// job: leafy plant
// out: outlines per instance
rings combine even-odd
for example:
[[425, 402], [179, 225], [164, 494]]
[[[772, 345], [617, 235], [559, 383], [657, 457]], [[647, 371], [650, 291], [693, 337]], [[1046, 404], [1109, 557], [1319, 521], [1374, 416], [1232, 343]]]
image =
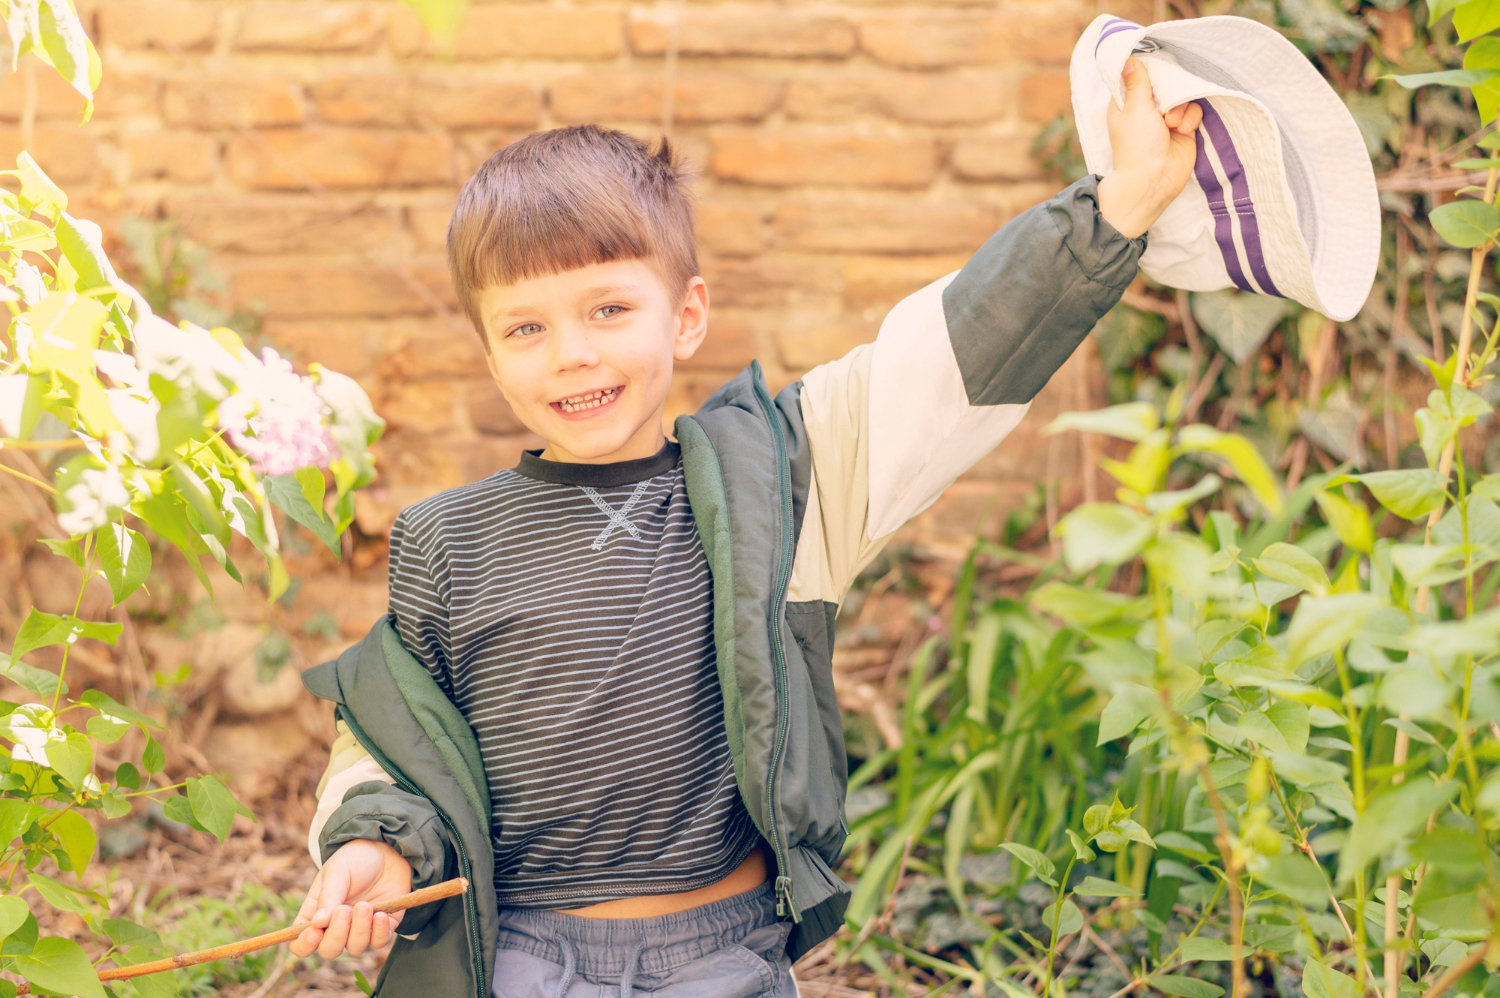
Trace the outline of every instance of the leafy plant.
[[[152, 565], [151, 534], [178, 548], [206, 587], [210, 581], [199, 560], [208, 555], [238, 582], [237, 546], [256, 551], [265, 565], [264, 585], [272, 599], [288, 588], [273, 508], [306, 527], [337, 553], [339, 534], [353, 518], [353, 491], [374, 478], [369, 447], [383, 427], [353, 380], [314, 364], [306, 377], [268, 349], [256, 357], [229, 328], [172, 324], [154, 314], [148, 299], [119, 277], [103, 249], [99, 226], [68, 214], [68, 196], [22, 151], [0, 196], [0, 298], [12, 317], [0, 341], [0, 473], [51, 497], [56, 517], [40, 542], [78, 568], [80, 589], [71, 614], [29, 610], [0, 661], [0, 674], [35, 698], [27, 702], [0, 701], [0, 735], [12, 744], [0, 759], [0, 970], [20, 979], [22, 990], [104, 998], [96, 963], [134, 964], [162, 955], [161, 937], [126, 920], [105, 918], [109, 902], [82, 882], [96, 845], [95, 821], [123, 820], [139, 797], [162, 804], [168, 817], [224, 840], [236, 815], [251, 815], [213, 775], [169, 781], [156, 720], [95, 689], [71, 689], [68, 660], [78, 641], [116, 642], [129, 621], [122, 611], [106, 621], [80, 617], [85, 587], [102, 576], [117, 607], [146, 582]], [[52, 65], [90, 101], [100, 78], [99, 60], [68, 0], [6, 0], [6, 23], [17, 59], [30, 51]], [[109, 945], [94, 959], [73, 939], [42, 935], [30, 905], [34, 901], [76, 915]], [[174, 993], [170, 974], [136, 979], [129, 987], [151, 996]], [[96, 773], [95, 758], [104, 744], [123, 757], [111, 774]], [[15, 980], [2, 979], [0, 998], [18, 993]]]

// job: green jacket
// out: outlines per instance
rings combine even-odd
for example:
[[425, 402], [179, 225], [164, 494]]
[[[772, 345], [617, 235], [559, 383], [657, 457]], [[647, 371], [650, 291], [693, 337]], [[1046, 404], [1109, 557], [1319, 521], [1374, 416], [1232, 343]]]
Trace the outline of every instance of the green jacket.
[[[715, 643], [729, 745], [743, 801], [775, 857], [778, 912], [794, 923], [787, 947], [794, 960], [838, 929], [851, 891], [832, 871], [847, 835], [844, 808], [846, 755], [831, 666], [836, 611], [852, 582], [901, 525], [931, 504], [956, 477], [995, 447], [1023, 416], [1032, 398], [1133, 279], [1145, 239], [1126, 240], [1097, 213], [1096, 177], [1088, 177], [1006, 224], [963, 268], [906, 298], [889, 313], [875, 342], [814, 370], [772, 398], [757, 362], [727, 383], [699, 411], [676, 421], [689, 499], [713, 578]], [[386, 840], [412, 862], [416, 887], [461, 874], [473, 884], [467, 895], [409, 911], [375, 989], [386, 998], [471, 995], [488, 998], [497, 936], [489, 800], [477, 742], [462, 716], [384, 621], [338, 659], [303, 673], [308, 690], [336, 704], [341, 733], [323, 781], [309, 845], [319, 863], [353, 837]]]

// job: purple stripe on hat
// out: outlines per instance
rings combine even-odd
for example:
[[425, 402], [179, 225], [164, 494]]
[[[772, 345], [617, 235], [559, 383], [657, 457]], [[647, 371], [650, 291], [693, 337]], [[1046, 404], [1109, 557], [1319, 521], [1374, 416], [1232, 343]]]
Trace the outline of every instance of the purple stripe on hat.
[[1210, 210], [1214, 217], [1215, 238], [1221, 252], [1228, 274], [1236, 286], [1245, 291], [1253, 291], [1243, 272], [1235, 244], [1229, 206], [1225, 203], [1224, 192], [1206, 152], [1203, 129], [1195, 131], [1196, 155], [1194, 167], [1195, 176], [1207, 199]]
[[1103, 40], [1113, 34], [1132, 29], [1140, 28], [1141, 26], [1125, 19], [1116, 17], [1107, 22], [1096, 43], [1096, 54]]
[[1233, 206], [1240, 223], [1241, 234], [1251, 271], [1264, 293], [1283, 297], [1270, 277], [1263, 254], [1257, 220], [1245, 170], [1224, 121], [1208, 99], [1198, 100], [1203, 112], [1202, 129], [1206, 129], [1222, 164], [1233, 195]]

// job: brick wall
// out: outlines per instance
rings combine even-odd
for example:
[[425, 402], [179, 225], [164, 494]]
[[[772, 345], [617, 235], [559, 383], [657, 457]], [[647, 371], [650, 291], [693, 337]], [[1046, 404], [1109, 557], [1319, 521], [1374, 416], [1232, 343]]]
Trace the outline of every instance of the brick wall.
[[[405, 5], [377, 0], [99, 0], [84, 6], [107, 68], [93, 124], [76, 127], [78, 100], [45, 71], [0, 80], [0, 156], [12, 157], [23, 140], [57, 179], [82, 196], [78, 210], [107, 223], [124, 215], [169, 216], [209, 249], [235, 303], [263, 309], [266, 338], [301, 360], [319, 359], [362, 380], [391, 426], [381, 448], [382, 486], [361, 502], [361, 526], [378, 534], [402, 505], [510, 464], [529, 439], [485, 376], [475, 335], [454, 312], [442, 257], [443, 234], [458, 184], [492, 151], [536, 128], [597, 120], [648, 138], [660, 134], [670, 78], [673, 137], [699, 169], [702, 257], [714, 304], [709, 343], [678, 375], [671, 414], [689, 409], [752, 357], [760, 357], [778, 385], [872, 337], [885, 310], [903, 295], [957, 266], [997, 225], [1059, 187], [1028, 155], [1036, 130], [1068, 106], [1066, 63], [1074, 38], [1095, 11], [1092, 0], [764, 3], [486, 2], [469, 9], [451, 57], [436, 52]], [[1047, 477], [1070, 476], [1079, 465], [1071, 444], [1037, 435], [1047, 412], [1089, 403], [1086, 355], [1055, 378], [1028, 424], [952, 491], [912, 534], [932, 541], [962, 541], [997, 492], [1003, 505]], [[1129, 0], [1114, 11], [1148, 17]]]

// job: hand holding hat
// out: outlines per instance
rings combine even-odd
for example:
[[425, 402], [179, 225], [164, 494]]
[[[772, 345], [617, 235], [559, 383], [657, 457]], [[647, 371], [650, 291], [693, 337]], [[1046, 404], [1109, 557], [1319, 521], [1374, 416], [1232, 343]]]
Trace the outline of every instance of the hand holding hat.
[[1194, 102], [1183, 103], [1162, 114], [1157, 109], [1150, 79], [1137, 59], [1130, 58], [1121, 72], [1125, 87], [1124, 107], [1109, 105], [1108, 129], [1114, 153], [1114, 169], [1099, 182], [1099, 211], [1125, 237], [1134, 239], [1150, 229], [1165, 208], [1180, 194], [1192, 174], [1196, 156], [1194, 135], [1202, 120], [1202, 109]]

